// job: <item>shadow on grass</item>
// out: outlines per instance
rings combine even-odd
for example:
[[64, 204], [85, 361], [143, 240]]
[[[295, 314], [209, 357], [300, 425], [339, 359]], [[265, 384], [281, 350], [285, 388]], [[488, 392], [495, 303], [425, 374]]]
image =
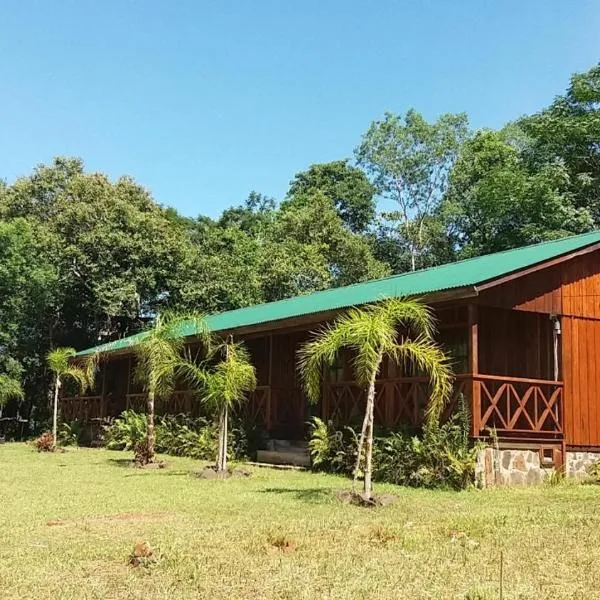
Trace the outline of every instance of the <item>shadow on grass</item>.
[[304, 489], [276, 487], [262, 489], [262, 493], [283, 495], [284, 494], [288, 494], [298, 500], [309, 503], [317, 503], [328, 502], [333, 499], [332, 488], [310, 488]]

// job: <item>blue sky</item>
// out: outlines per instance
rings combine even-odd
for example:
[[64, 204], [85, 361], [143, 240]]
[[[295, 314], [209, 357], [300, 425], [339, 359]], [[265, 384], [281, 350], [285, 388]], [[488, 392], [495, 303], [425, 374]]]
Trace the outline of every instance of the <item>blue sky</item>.
[[540, 109], [565, 89], [571, 72], [587, 70], [600, 59], [600, 2], [596, 0], [432, 0], [359, 2], [350, 0], [214, 0], [95, 0], [4, 0], [0, 12], [0, 177], [9, 181], [57, 155], [81, 155], [89, 169], [103, 171], [114, 177], [127, 173], [151, 190], [156, 200], [189, 215], [215, 215], [228, 206], [241, 203], [252, 189], [281, 199], [292, 176], [310, 164], [349, 157], [371, 121], [388, 111], [403, 112], [412, 106], [431, 119], [443, 112], [467, 111], [473, 127], [497, 127], [517, 116]]

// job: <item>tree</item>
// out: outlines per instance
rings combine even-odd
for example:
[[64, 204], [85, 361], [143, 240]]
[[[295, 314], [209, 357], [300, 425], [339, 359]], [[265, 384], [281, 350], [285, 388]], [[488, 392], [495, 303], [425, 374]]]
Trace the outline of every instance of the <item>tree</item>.
[[394, 230], [400, 246], [405, 245], [408, 250], [411, 270], [423, 266], [423, 256], [426, 251], [426, 230], [427, 220], [438, 207], [447, 186], [448, 175], [463, 141], [467, 136], [467, 117], [463, 114], [444, 114], [433, 124], [428, 123], [417, 111], [409, 110], [404, 117], [387, 112], [382, 121], [373, 122], [355, 152], [359, 165], [363, 166], [371, 177], [378, 193], [399, 205], [399, 210], [387, 213], [385, 217], [395, 225]]
[[318, 193], [322, 194], [332, 202], [345, 225], [351, 231], [355, 233], [364, 233], [372, 223], [376, 214], [375, 189], [361, 169], [349, 165], [348, 160], [339, 160], [327, 163], [313, 164], [305, 171], [296, 174], [290, 185], [286, 200], [283, 205], [290, 202], [300, 204], [314, 195]]
[[528, 142], [512, 128], [506, 131], [480, 131], [464, 144], [450, 176], [450, 185], [439, 213], [448, 226], [448, 234], [461, 257], [476, 256], [584, 232], [592, 228], [593, 220], [589, 210], [575, 207], [569, 187], [569, 176], [564, 165], [559, 163], [548, 163], [532, 168], [522, 157], [523, 146]]
[[142, 465], [154, 462], [155, 453], [155, 435], [154, 431], [155, 411], [155, 400], [160, 399], [168, 399], [174, 390], [177, 376], [190, 370], [189, 359], [184, 356], [185, 341], [183, 337], [186, 331], [193, 332], [202, 340], [208, 339], [208, 327], [205, 320], [201, 315], [191, 314], [178, 314], [165, 312], [157, 315], [151, 328], [143, 334], [139, 342], [134, 347], [136, 362], [134, 374], [135, 378], [142, 386], [147, 395], [147, 433], [145, 447], [137, 450], [136, 462]]
[[255, 369], [250, 360], [250, 356], [244, 345], [240, 343], [236, 343], [230, 338], [227, 340], [209, 344], [209, 351], [205, 366], [195, 366], [190, 361], [184, 368], [188, 381], [194, 387], [201, 390], [202, 399], [212, 411], [218, 415], [218, 427], [219, 431], [216, 464], [216, 472], [224, 476], [227, 472], [228, 430], [228, 417], [231, 409], [241, 404], [255, 388], [257, 383]]
[[53, 436], [53, 447], [55, 447], [57, 439], [58, 405], [59, 393], [65, 379], [68, 378], [74, 381], [78, 385], [81, 394], [94, 386], [98, 356], [94, 354], [85, 360], [82, 366], [74, 364], [70, 361], [76, 354], [75, 349], [68, 347], [59, 347], [50, 351], [47, 356], [47, 365], [54, 374], [53, 426], [52, 428]]
[[24, 395], [20, 381], [5, 374], [0, 374], [0, 411], [4, 405], [5, 406], [8, 401], [15, 399], [22, 399]]
[[567, 187], [576, 208], [588, 209], [592, 216], [596, 225], [600, 225], [600, 134], [600, 62], [587, 72], [574, 74], [571, 78], [570, 84], [565, 94], [557, 97], [550, 106], [533, 115], [524, 117], [518, 121], [518, 126], [528, 135], [528, 143], [523, 152], [523, 158], [532, 169], [538, 171], [549, 165], [562, 165], [568, 175]]
[[376, 379], [384, 359], [398, 363], [412, 363], [421, 371], [425, 371], [430, 377], [432, 390], [427, 411], [427, 419], [437, 420], [450, 393], [452, 384], [451, 372], [445, 356], [433, 340], [434, 326], [433, 317], [429, 309], [418, 301], [405, 299], [391, 299], [362, 308], [353, 308], [336, 319], [333, 324], [325, 327], [300, 349], [299, 356], [299, 368], [309, 400], [317, 402], [321, 392], [321, 379], [324, 369], [333, 366], [337, 355], [345, 348], [352, 353], [355, 380], [361, 386], [365, 387], [367, 400], [359, 444], [358, 455], [354, 476], [356, 483], [365, 443], [364, 489], [363, 498], [367, 501], [372, 501], [372, 460], [375, 390]]

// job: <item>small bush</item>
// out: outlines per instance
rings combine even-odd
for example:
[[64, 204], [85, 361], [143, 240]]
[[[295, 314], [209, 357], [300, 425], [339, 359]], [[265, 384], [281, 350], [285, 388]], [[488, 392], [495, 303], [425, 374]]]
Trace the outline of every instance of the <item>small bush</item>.
[[[155, 425], [155, 452], [204, 460], [212, 460], [216, 457], [218, 442], [218, 431], [216, 426], [204, 418], [193, 418], [183, 414], [157, 417]], [[134, 450], [145, 441], [147, 432], [147, 420], [146, 415], [129, 410], [124, 412], [104, 429], [104, 440], [107, 448], [114, 450]], [[262, 430], [258, 426], [231, 419], [229, 431], [229, 458], [237, 460], [254, 456], [262, 439]]]
[[358, 446], [358, 437], [354, 429], [348, 426], [336, 431], [334, 424], [330, 421], [326, 423], [318, 417], [313, 417], [310, 423], [310, 437], [308, 445], [312, 463], [314, 469], [335, 473], [349, 474], [353, 471], [356, 461]]
[[57, 442], [61, 446], [90, 446], [92, 442], [92, 435], [91, 428], [82, 421], [80, 420], [71, 420], [73, 421], [61, 423], [58, 430]]
[[38, 452], [50, 452], [54, 451], [54, 436], [49, 432], [45, 432], [36, 439], [34, 443], [36, 448]]
[[586, 472], [588, 481], [592, 483], [600, 484], [600, 460], [596, 460], [588, 465], [586, 468]]
[[[471, 446], [469, 439], [469, 425], [467, 408], [462, 401], [459, 408], [447, 423], [426, 425], [419, 436], [407, 431], [385, 432], [375, 438], [373, 450], [373, 476], [375, 480], [416, 487], [465, 489], [474, 481], [476, 457], [479, 446]], [[332, 424], [315, 418], [313, 422], [309, 444], [313, 465], [317, 469], [351, 475], [356, 460], [358, 444], [358, 435], [350, 426], [338, 431]]]
[[111, 450], [133, 450], [136, 445], [146, 437], [147, 425], [147, 419], [145, 414], [136, 412], [132, 410], [126, 410], [119, 417], [114, 420], [104, 428], [104, 442], [107, 448]]

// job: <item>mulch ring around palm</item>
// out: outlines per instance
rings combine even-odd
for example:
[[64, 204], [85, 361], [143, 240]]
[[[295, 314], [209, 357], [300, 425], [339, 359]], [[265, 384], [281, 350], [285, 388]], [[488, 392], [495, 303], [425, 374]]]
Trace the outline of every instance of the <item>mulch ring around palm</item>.
[[199, 471], [194, 471], [193, 474], [197, 477], [204, 479], [220, 479], [235, 478], [250, 477], [253, 473], [249, 470], [242, 467], [237, 467], [229, 468], [225, 471], [218, 471], [215, 466], [209, 466]]
[[343, 490], [336, 493], [335, 495], [338, 500], [342, 502], [365, 507], [378, 507], [391, 505], [397, 501], [396, 495], [383, 493], [377, 494], [372, 494], [370, 498], [365, 497], [363, 493], [351, 490]]

